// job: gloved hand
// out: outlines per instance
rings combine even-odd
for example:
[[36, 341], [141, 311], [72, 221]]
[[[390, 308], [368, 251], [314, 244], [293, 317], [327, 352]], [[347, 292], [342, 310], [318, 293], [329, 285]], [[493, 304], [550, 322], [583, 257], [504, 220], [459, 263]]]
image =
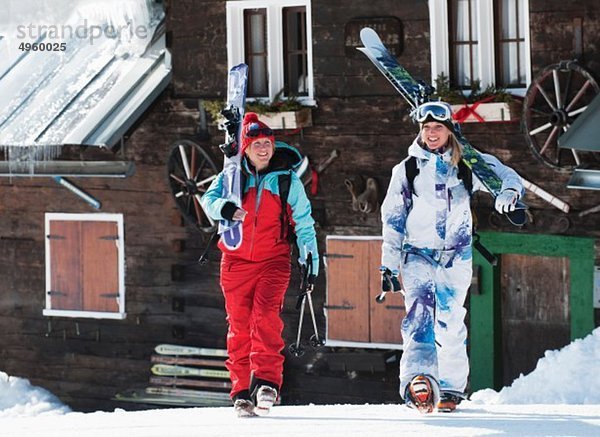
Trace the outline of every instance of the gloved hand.
[[519, 198], [519, 194], [516, 190], [512, 189], [505, 189], [496, 197], [495, 204], [495, 209], [500, 213], [504, 213], [511, 212], [515, 210], [515, 204]]
[[306, 266], [306, 261], [308, 257], [312, 260], [311, 269], [310, 273], [316, 277], [319, 273], [319, 258], [318, 251], [315, 245], [310, 247], [302, 245], [298, 245], [299, 252], [299, 256], [298, 261], [301, 266]]
[[387, 292], [402, 292], [402, 287], [399, 278], [399, 274], [398, 270], [391, 270], [385, 266], [381, 266], [380, 270], [382, 277], [382, 291]]

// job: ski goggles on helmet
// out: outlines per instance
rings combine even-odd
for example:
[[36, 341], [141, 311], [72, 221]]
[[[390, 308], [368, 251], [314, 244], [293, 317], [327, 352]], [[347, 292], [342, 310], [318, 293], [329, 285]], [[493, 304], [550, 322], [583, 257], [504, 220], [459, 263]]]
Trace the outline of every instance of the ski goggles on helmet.
[[253, 123], [249, 125], [244, 137], [250, 138], [254, 138], [266, 136], [267, 137], [273, 136], [273, 130], [267, 127], [262, 127], [257, 123]]
[[451, 107], [447, 103], [441, 102], [428, 102], [419, 106], [415, 111], [415, 118], [417, 122], [422, 123], [429, 117], [433, 118], [435, 120], [440, 122], [444, 122], [448, 121], [452, 122], [452, 112]]

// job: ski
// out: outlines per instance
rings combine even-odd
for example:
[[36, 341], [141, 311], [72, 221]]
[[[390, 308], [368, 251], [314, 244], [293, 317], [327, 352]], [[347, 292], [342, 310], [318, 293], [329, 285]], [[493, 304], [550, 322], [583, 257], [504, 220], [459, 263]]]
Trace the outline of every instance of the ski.
[[232, 404], [227, 393], [221, 393], [225, 396], [223, 398], [190, 396], [178, 394], [155, 393], [146, 389], [133, 389], [125, 392], [116, 394], [114, 399], [120, 401], [161, 405], [180, 406], [198, 407], [202, 406], [207, 407], [211, 407], [228, 406]]
[[173, 355], [177, 356], [181, 355], [186, 356], [192, 355], [193, 356], [204, 356], [223, 357], [227, 357], [227, 351], [223, 349], [205, 348], [167, 344], [160, 344], [155, 347], [155, 352], [162, 355]]
[[179, 378], [175, 377], [159, 376], [151, 376], [149, 382], [156, 385], [163, 386], [177, 387], [181, 386], [210, 388], [219, 389], [231, 389], [231, 382], [227, 381], [221, 381], [203, 380]]
[[175, 364], [193, 366], [223, 367], [225, 367], [225, 362], [221, 360], [209, 359], [204, 359], [175, 356], [161, 355], [151, 355], [151, 363], [170, 364]]
[[[377, 68], [406, 100], [413, 110], [428, 100], [434, 89], [430, 86], [415, 80], [405, 68], [401, 66], [397, 60], [387, 49], [376, 32], [370, 28], [363, 28], [359, 34], [364, 47], [358, 48]], [[463, 160], [494, 198], [500, 194], [502, 181], [482, 158], [480, 153], [470, 144], [459, 130], [456, 136], [463, 149]], [[515, 211], [505, 214], [509, 221], [516, 226], [522, 226], [527, 222], [526, 205], [518, 200]]]
[[145, 393], [150, 394], [177, 397], [195, 398], [202, 399], [218, 400], [226, 402], [229, 404], [231, 403], [229, 392], [221, 392], [201, 390], [167, 387], [166, 386], [156, 387], [146, 387]]
[[[222, 128], [226, 133], [225, 143], [220, 146], [224, 154], [223, 179], [223, 194], [225, 198], [241, 207], [242, 194], [241, 179], [241, 158], [240, 137], [244, 112], [247, 85], [248, 69], [247, 64], [240, 64], [229, 70], [227, 93], [227, 104], [222, 113], [226, 120]], [[230, 250], [235, 250], [240, 247], [242, 240], [242, 227], [240, 221], [220, 220], [218, 232], [224, 245]]]
[[156, 364], [151, 367], [151, 372], [156, 375], [163, 376], [173, 376], [184, 377], [191, 376], [195, 377], [218, 378], [229, 378], [229, 372], [225, 370], [220, 370], [197, 368], [165, 364]]

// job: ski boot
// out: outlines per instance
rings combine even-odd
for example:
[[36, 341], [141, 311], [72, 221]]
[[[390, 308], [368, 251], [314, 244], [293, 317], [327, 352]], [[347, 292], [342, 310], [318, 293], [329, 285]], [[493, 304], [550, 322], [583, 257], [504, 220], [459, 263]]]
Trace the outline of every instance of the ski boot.
[[254, 409], [254, 413], [259, 416], [264, 416], [269, 414], [271, 408], [277, 399], [277, 390], [269, 386], [263, 385], [258, 388], [256, 395], [256, 405]]
[[251, 400], [243, 399], [237, 399], [234, 403], [234, 409], [238, 417], [243, 418], [250, 417], [254, 417], [258, 415], [254, 412], [255, 406]]
[[243, 418], [252, 417], [256, 417], [256, 414], [254, 412], [255, 406], [252, 400], [251, 400], [249, 392], [245, 390], [235, 395], [234, 400], [234, 410], [239, 418]]
[[432, 413], [436, 408], [440, 398], [437, 382], [431, 378], [425, 375], [416, 375], [407, 386], [404, 399], [407, 405], [411, 408], [417, 409], [420, 413], [425, 414]]
[[438, 403], [438, 411], [443, 412], [453, 412], [458, 404], [464, 399], [466, 399], [464, 394], [462, 393], [450, 391], [441, 391], [440, 401]]

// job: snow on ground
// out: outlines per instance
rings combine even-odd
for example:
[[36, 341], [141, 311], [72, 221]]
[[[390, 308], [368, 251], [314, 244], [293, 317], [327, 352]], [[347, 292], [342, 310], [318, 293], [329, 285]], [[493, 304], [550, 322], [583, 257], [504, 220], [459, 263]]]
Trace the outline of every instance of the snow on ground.
[[372, 405], [276, 406], [267, 418], [236, 419], [232, 408], [161, 409], [135, 412], [128, 412], [119, 409], [112, 412], [78, 413], [72, 412], [46, 391], [32, 386], [25, 380], [0, 374], [0, 435], [4, 437], [153, 437], [270, 436], [317, 436], [340, 437], [386, 435], [409, 435], [476, 436], [501, 434], [513, 436], [600, 436], [600, 327], [584, 339], [575, 341], [559, 351], [547, 351], [533, 372], [516, 380], [510, 387], [506, 387], [499, 392], [483, 390], [473, 394], [472, 401], [462, 403], [458, 412], [450, 414], [436, 413], [425, 416], [399, 405]]
[[505, 387], [498, 393], [490, 389], [477, 392], [471, 396], [471, 400], [478, 403], [495, 404], [597, 404], [600, 411], [600, 328], [596, 328], [593, 332], [584, 339], [579, 339], [559, 350], [546, 351], [544, 357], [539, 360], [535, 370], [526, 376], [522, 375], [514, 381], [510, 387]]
[[0, 419], [8, 417], [35, 416], [48, 413], [60, 414], [70, 412], [69, 408], [61, 403], [62, 402], [49, 392], [41, 388], [32, 386], [28, 380], [9, 376], [6, 373], [0, 372]]
[[598, 406], [572, 406], [558, 405], [548, 406], [530, 405], [517, 407], [500, 405], [479, 408], [471, 403], [459, 413], [445, 414], [440, 413], [423, 416], [416, 412], [397, 405], [340, 405], [318, 406], [282, 406], [274, 408], [270, 416], [263, 418], [239, 419], [235, 417], [231, 408], [182, 409], [154, 410], [139, 412], [116, 411], [111, 413], [70, 413], [63, 416], [39, 416], [31, 418], [2, 419], [0, 423], [1, 435], [8, 437], [232, 437], [258, 436], [271, 437], [350, 437], [436, 435], [445, 437], [456, 436], [478, 436], [500, 434], [515, 436], [600, 436], [600, 413]]

